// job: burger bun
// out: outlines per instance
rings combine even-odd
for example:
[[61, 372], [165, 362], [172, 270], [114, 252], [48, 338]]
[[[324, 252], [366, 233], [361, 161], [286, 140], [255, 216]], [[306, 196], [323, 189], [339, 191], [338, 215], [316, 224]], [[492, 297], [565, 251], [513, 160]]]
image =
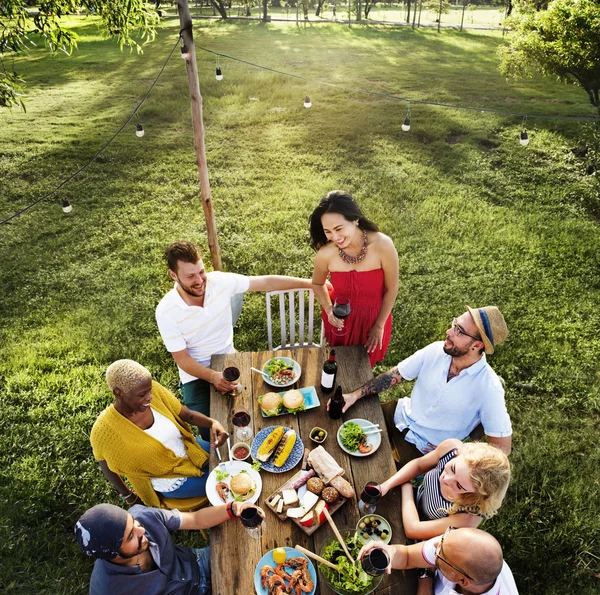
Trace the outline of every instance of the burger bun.
[[288, 409], [294, 409], [298, 408], [302, 406], [304, 402], [304, 397], [299, 390], [289, 390], [284, 394], [283, 399], [283, 405]]
[[256, 489], [256, 484], [248, 472], [241, 472], [231, 478], [230, 483], [230, 490], [238, 496], [242, 497], [242, 500], [246, 500], [252, 497]]
[[262, 398], [260, 404], [261, 409], [267, 414], [273, 414], [277, 413], [280, 406], [282, 402], [282, 397], [278, 394], [274, 392], [267, 392]]

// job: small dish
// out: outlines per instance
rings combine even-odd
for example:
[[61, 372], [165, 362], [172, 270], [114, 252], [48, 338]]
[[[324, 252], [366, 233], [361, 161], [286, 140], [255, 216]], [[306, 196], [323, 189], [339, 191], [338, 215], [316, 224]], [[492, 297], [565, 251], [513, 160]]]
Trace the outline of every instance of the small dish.
[[[392, 536], [392, 529], [389, 522], [383, 517], [379, 515], [373, 514], [364, 516], [357, 522], [356, 530], [358, 538], [366, 544], [370, 541], [381, 542], [385, 544], [389, 544]], [[383, 537], [374, 532], [371, 534], [366, 533], [368, 528], [377, 529], [386, 535]], [[371, 526], [371, 521], [375, 520], [378, 524], [374, 527]], [[361, 524], [365, 524], [365, 527], [361, 527]]]
[[[233, 459], [240, 461], [246, 460], [250, 455], [250, 445], [243, 442], [235, 443], [231, 449]], [[243, 448], [245, 451], [245, 456], [242, 450]]]
[[[291, 386], [297, 382], [301, 374], [301, 367], [295, 360], [285, 357], [277, 357], [269, 360], [262, 366], [263, 377], [264, 381], [269, 385], [280, 388], [285, 388]], [[271, 373], [267, 370], [267, 366], [269, 366], [276, 360], [280, 360], [285, 365], [291, 369], [293, 376], [289, 381], [280, 383], [273, 380]]]
[[[310, 439], [314, 442], [318, 444], [322, 444], [326, 439], [328, 434], [327, 431], [322, 428], [318, 427], [314, 427], [310, 433]], [[322, 434], [322, 437], [319, 435]]]
[[[339, 427], [337, 434], [337, 440], [342, 450], [351, 455], [358, 457], [364, 457], [369, 456], [376, 452], [381, 444], [381, 433], [377, 432], [369, 433], [367, 434], [367, 445], [372, 447], [368, 452], [364, 453], [358, 450], [354, 451], [349, 450], [342, 442], [340, 434], [344, 426], [349, 422], [353, 422], [360, 426], [361, 428], [369, 428], [373, 426], [373, 423], [368, 420], [358, 418], [347, 421]], [[368, 429], [365, 431], [369, 432]]]

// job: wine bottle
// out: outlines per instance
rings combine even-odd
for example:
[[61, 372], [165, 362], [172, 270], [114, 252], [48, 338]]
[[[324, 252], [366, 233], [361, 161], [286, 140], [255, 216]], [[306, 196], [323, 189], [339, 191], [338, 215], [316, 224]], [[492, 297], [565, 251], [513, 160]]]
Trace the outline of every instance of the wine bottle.
[[324, 395], [333, 392], [338, 368], [335, 359], [335, 351], [333, 348], [330, 352], [328, 360], [324, 363], [321, 378], [321, 391]]
[[339, 419], [342, 415], [342, 410], [345, 404], [345, 400], [342, 393], [342, 388], [339, 384], [336, 389], [335, 393], [330, 402], [328, 414], [331, 419]]

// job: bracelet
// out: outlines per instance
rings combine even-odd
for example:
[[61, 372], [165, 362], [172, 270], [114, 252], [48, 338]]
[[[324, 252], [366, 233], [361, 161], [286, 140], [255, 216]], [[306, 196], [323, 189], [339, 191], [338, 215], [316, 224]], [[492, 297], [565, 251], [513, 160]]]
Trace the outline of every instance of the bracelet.
[[226, 509], [229, 519], [233, 519], [237, 518], [233, 510], [233, 501], [227, 504]]
[[128, 500], [132, 495], [136, 497], [135, 498], [133, 502], [135, 502], [138, 498], [137, 494], [136, 494], [132, 491], [130, 491], [127, 495], [119, 494], [121, 499], [125, 502], [129, 504], [130, 504], [129, 500]]

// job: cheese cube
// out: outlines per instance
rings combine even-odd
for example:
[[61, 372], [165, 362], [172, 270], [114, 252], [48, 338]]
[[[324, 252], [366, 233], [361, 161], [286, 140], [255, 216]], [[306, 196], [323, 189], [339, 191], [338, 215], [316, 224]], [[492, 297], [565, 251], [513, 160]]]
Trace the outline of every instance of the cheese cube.
[[297, 493], [295, 489], [287, 489], [282, 491], [282, 493], [284, 504], [287, 506], [298, 503], [298, 497]]

